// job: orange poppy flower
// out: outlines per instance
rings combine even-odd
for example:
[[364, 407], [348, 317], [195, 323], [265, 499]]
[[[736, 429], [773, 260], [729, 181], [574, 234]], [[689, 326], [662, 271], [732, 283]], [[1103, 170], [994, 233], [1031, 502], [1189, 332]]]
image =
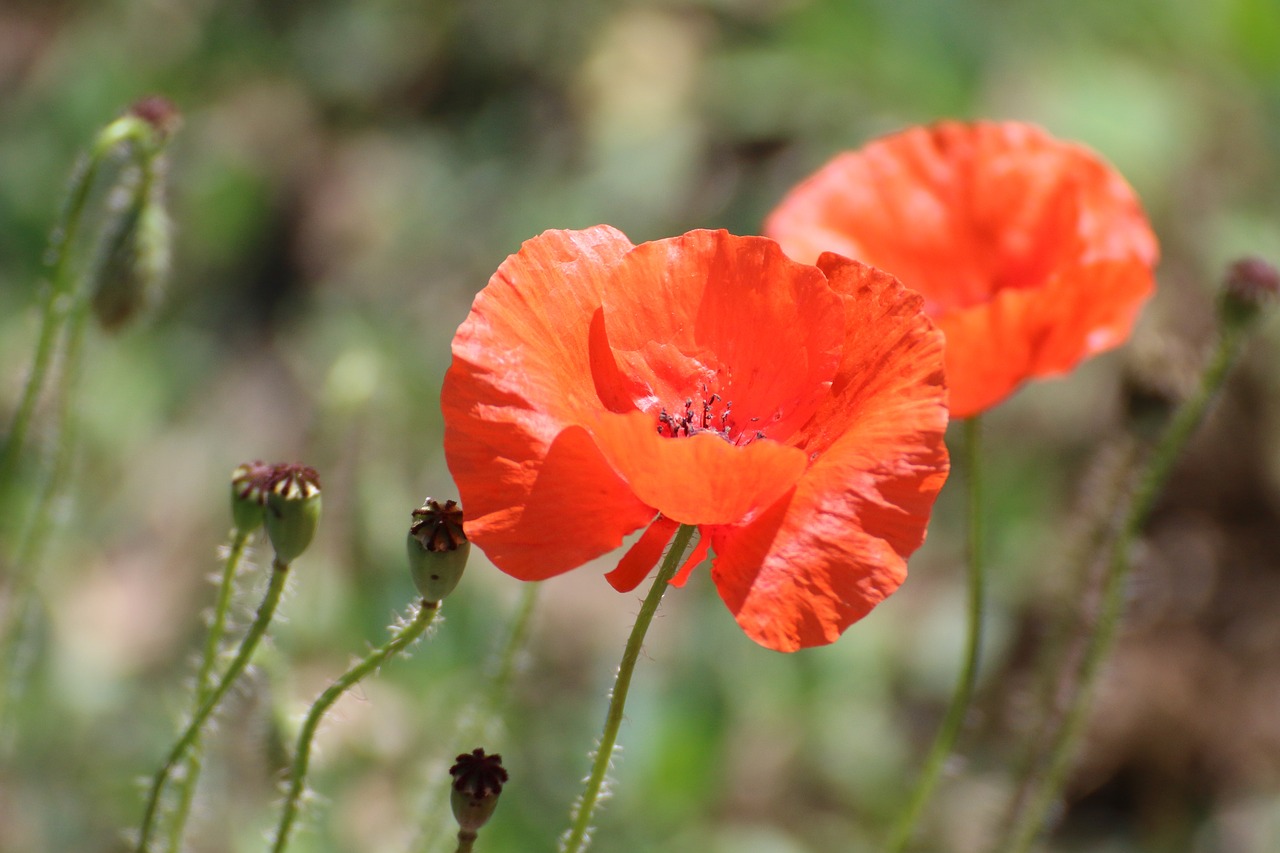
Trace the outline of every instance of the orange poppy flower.
[[446, 457], [466, 510], [465, 533], [502, 570], [522, 580], [544, 580], [617, 548], [626, 534], [649, 527], [606, 579], [622, 592], [642, 582], [681, 522], [699, 527], [699, 544], [675, 578], [678, 586], [714, 547], [713, 581], [745, 632], [763, 646], [786, 651], [830, 642], [902, 583], [906, 558], [922, 541], [931, 506], [948, 473], [941, 336], [921, 310], [921, 300], [884, 273], [830, 254], [811, 267], [794, 262], [772, 240], [704, 230], [636, 246], [612, 227], [549, 232], [527, 242], [497, 270], [457, 332], [442, 394]]
[[791, 191], [768, 218], [764, 229], [795, 259], [808, 262], [827, 250], [882, 268], [924, 296], [926, 310], [947, 336], [946, 366], [952, 416], [966, 418], [1002, 401], [1026, 379], [1064, 373], [1089, 356], [1126, 340], [1138, 311], [1155, 287], [1151, 270], [1158, 256], [1157, 243], [1133, 191], [1115, 170], [1084, 147], [1053, 139], [1037, 127], [1016, 123], [946, 123], [891, 135], [837, 157]]

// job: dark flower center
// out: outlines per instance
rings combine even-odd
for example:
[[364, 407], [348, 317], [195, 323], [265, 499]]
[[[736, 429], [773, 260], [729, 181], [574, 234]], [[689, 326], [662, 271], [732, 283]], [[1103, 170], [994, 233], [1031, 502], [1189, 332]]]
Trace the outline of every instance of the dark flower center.
[[670, 438], [686, 437], [705, 432], [712, 433], [737, 446], [745, 445], [757, 439], [765, 437], [763, 431], [755, 428], [759, 417], [751, 417], [748, 422], [749, 428], [745, 430], [740, 429], [732, 411], [733, 402], [723, 400], [718, 393], [712, 393], [705, 383], [699, 397], [686, 399], [682, 408], [672, 412], [663, 406], [658, 416], [657, 433]]

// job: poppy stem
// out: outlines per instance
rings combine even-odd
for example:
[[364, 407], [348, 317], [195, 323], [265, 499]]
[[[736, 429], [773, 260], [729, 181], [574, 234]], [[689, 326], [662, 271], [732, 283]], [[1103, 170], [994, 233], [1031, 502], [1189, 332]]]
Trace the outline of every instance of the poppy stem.
[[[1224, 323], [1217, 343], [1194, 394], [1180, 405], [1157, 441], [1145, 470], [1140, 474], [1124, 520], [1112, 541], [1108, 563], [1101, 579], [1101, 608], [1076, 671], [1064, 674], [1064, 678], [1074, 678], [1076, 684], [1060, 726], [1055, 731], [1041, 761], [1033, 763], [1019, 787], [1019, 800], [1015, 802], [1002, 843], [994, 849], [1008, 853], [1023, 853], [1030, 850], [1046, 827], [1046, 816], [1060, 798], [1086, 726], [1098, 675], [1114, 644], [1125, 602], [1131, 568], [1130, 551], [1184, 447], [1201, 421], [1238, 356], [1247, 335], [1246, 327]], [[1037, 789], [1036, 778], [1043, 767]]]
[[643, 603], [625, 647], [612, 692], [604, 727], [589, 776], [583, 794], [572, 813], [572, 825], [565, 835], [560, 846], [561, 853], [579, 853], [588, 846], [591, 817], [600, 799], [605, 778], [616, 743], [631, 679], [645, 636], [669, 583], [681, 564], [682, 558], [696, 527], [682, 524], [676, 531], [666, 556]]
[[[83, 241], [81, 234], [101, 169], [123, 145], [135, 147], [131, 161], [140, 164], [147, 161], [151, 131], [143, 120], [128, 114], [111, 122], [98, 133], [88, 151], [77, 160], [60, 216], [50, 233], [46, 253], [47, 277], [41, 284], [40, 324], [30, 367], [7, 433], [0, 440], [0, 539], [19, 544], [14, 550], [0, 556], [7, 563], [0, 570], [6, 576], [0, 596], [12, 603], [0, 627], [0, 735], [9, 739], [9, 711], [18, 704], [30, 658], [27, 649], [29, 635], [36, 627], [39, 609], [34, 586], [35, 562], [51, 527], [50, 508], [69, 471], [73, 432], [67, 422], [74, 410], [73, 394], [90, 286], [96, 273], [93, 261], [86, 270], [75, 264], [74, 251]], [[63, 394], [53, 428], [55, 453], [52, 471], [34, 471], [36, 500], [32, 507], [21, 507], [23, 490], [18, 488], [22, 459], [42, 456], [26, 446], [49, 375], [61, 357], [64, 364]]]
[[[502, 712], [510, 685], [517, 672], [528, 640], [541, 587], [541, 582], [527, 582], [500, 650], [486, 666], [486, 685], [479, 700], [464, 707], [452, 723], [450, 736], [441, 740], [448, 743], [494, 742], [498, 740], [503, 730]], [[434, 794], [418, 809], [422, 817], [418, 832], [418, 841], [410, 848], [424, 853], [443, 848], [447, 834], [440, 828], [447, 819], [449, 796]]]
[[921, 815], [931, 799], [965, 721], [975, 689], [980, 662], [983, 628], [985, 578], [983, 556], [983, 514], [981, 463], [981, 416], [973, 416], [963, 421], [965, 475], [967, 479], [967, 532], [966, 551], [968, 606], [968, 619], [965, 652], [960, 675], [942, 723], [926, 758], [923, 771], [907, 807], [903, 812], [889, 839], [886, 849], [890, 853], [899, 853], [907, 849], [915, 833]]
[[[215, 664], [219, 655], [230, 609], [237, 572], [252, 531], [238, 528], [233, 531], [231, 545], [224, 563], [214, 610], [211, 617], [195, 685], [193, 714], [197, 712], [209, 694]], [[198, 779], [202, 770], [201, 739], [198, 733], [187, 756], [185, 770], [180, 776], [178, 803], [169, 831], [169, 850], [180, 851], [185, 824], [190, 812]]]
[[207, 696], [186, 727], [152, 780], [136, 847], [136, 853], [148, 853], [158, 814], [163, 789], [172, 772], [200, 737], [204, 725], [234, 682], [244, 670], [265, 633], [283, 593], [290, 566], [275, 559], [272, 564], [270, 583], [253, 621], [241, 643], [236, 655], [218, 683]]
[[431, 625], [440, 609], [440, 601], [423, 601], [419, 603], [417, 613], [410, 622], [398, 624], [393, 630], [391, 639], [356, 663], [322, 692], [309, 709], [299, 733], [290, 775], [289, 786], [283, 805], [272, 848], [273, 853], [281, 853], [287, 848], [291, 831], [297, 817], [309, 764], [311, 750], [320, 721], [329, 708], [345, 693], [391, 658], [415, 642]]

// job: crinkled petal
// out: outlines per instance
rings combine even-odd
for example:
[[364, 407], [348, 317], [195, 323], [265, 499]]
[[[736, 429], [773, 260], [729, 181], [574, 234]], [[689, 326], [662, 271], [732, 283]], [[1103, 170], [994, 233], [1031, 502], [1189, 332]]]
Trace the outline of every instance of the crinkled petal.
[[732, 402], [732, 421], [741, 430], [761, 430], [770, 438], [781, 439], [810, 417], [833, 375], [844, 340], [844, 326], [831, 318], [839, 313], [839, 300], [817, 269], [789, 260], [774, 241], [757, 237], [737, 237], [722, 231], [694, 231], [679, 237], [641, 244], [617, 265], [603, 297], [603, 333], [592, 337], [593, 350], [608, 346], [612, 358], [593, 354], [593, 363], [612, 361], [620, 372], [636, 380], [635, 408], [656, 415], [661, 407], [678, 412], [686, 400], [716, 393], [725, 404]]
[[1068, 372], [1086, 357], [1118, 346], [1127, 339], [1140, 310], [1155, 286], [1148, 265], [1138, 261], [1098, 262], [1068, 269], [1040, 291], [1010, 290], [1001, 293], [987, 303], [943, 316], [938, 322], [947, 339], [947, 364], [953, 417], [967, 417], [991, 407], [1012, 393], [1025, 378], [1051, 376]]
[[542, 579], [567, 570], [618, 546], [624, 536], [651, 520], [655, 510], [644, 505], [602, 456], [589, 435], [579, 425], [603, 408], [589, 361], [588, 334], [600, 306], [599, 291], [610, 270], [632, 246], [619, 231], [603, 226], [582, 231], [551, 231], [525, 243], [519, 252], [506, 260], [478, 296], [453, 341], [453, 359], [442, 390], [446, 458], [460, 493], [469, 537], [504, 571], [524, 579]]
[[[850, 430], [859, 430], [865, 439], [884, 443], [884, 452], [892, 455], [894, 447], [932, 442], [948, 421], [946, 382], [942, 368], [944, 357], [944, 335], [921, 310], [921, 297], [884, 272], [829, 252], [818, 259], [818, 266], [826, 274], [834, 291], [842, 296], [846, 327], [857, 330], [847, 341], [828, 398], [792, 440], [813, 459]], [[883, 433], [875, 434], [870, 430], [873, 425]]]
[[[947, 476], [947, 455], [939, 433], [936, 443], [906, 449], [896, 458], [876, 459], [860, 444], [860, 436], [852, 433], [832, 446], [797, 485], [794, 493], [776, 503], [748, 525], [713, 528], [714, 561], [711, 574], [721, 596], [748, 637], [769, 648], [785, 652], [832, 642], [900, 585], [906, 574], [906, 557], [922, 543], [931, 507]], [[869, 430], [885, 432], [887, 424]]]
[[944, 439], [947, 420], [941, 333], [920, 312], [920, 296], [904, 289], [890, 276], [838, 256], [826, 255], [819, 262], [836, 290], [845, 297], [846, 323], [858, 332], [851, 336], [832, 386], [832, 396], [798, 435], [812, 463], [794, 489], [748, 523], [711, 528], [715, 559], [711, 573], [721, 595], [746, 633], [762, 645], [784, 652], [831, 642], [895, 589], [905, 576], [906, 557], [922, 543], [931, 507], [950, 469]]
[[[968, 416], [1004, 398], [1024, 380], [1068, 369], [1089, 355], [1126, 339], [1136, 310], [1153, 288], [1151, 269], [1159, 255], [1156, 240], [1131, 188], [1113, 168], [1083, 146], [1062, 142], [1025, 123], [944, 123], [888, 136], [835, 159], [793, 190], [770, 216], [764, 229], [799, 260], [810, 261], [826, 250], [857, 259], [887, 271], [924, 296], [926, 310], [948, 333], [948, 370], [954, 416]], [[998, 340], [959, 332], [971, 327], [997, 329]], [[1062, 287], [1069, 283], [1087, 292], [1080, 300], [1064, 296]], [[1040, 320], [1054, 314], [1060, 328], [1050, 333]], [[1110, 264], [1126, 265], [1126, 275], [1114, 275]], [[1050, 358], [1043, 339], [1053, 337]], [[987, 305], [992, 316], [975, 313]]]

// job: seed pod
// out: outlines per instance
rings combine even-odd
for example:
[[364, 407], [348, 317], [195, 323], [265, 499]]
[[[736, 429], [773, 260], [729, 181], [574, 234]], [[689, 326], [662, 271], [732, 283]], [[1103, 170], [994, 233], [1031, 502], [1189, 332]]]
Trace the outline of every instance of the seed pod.
[[413, 582], [425, 601], [436, 602], [443, 600], [455, 589], [464, 572], [470, 551], [470, 544], [463, 529], [463, 513], [456, 501], [450, 500], [443, 505], [429, 497], [421, 507], [412, 512], [413, 521], [407, 540], [407, 550]]
[[283, 464], [274, 466], [266, 491], [266, 510], [264, 516], [266, 530], [275, 552], [277, 561], [287, 565], [303, 553], [311, 542], [318, 524], [321, 508], [321, 496], [318, 475], [314, 469], [300, 464]]
[[247, 534], [263, 524], [267, 489], [269, 480], [273, 472], [273, 467], [259, 460], [239, 465], [233, 472], [231, 480], [231, 511], [234, 525], [237, 530]]
[[454, 778], [451, 793], [451, 805], [454, 816], [461, 830], [466, 833], [474, 833], [488, 822], [494, 811], [503, 785], [509, 777], [499, 754], [486, 755], [482, 748], [476, 748], [472, 752], [458, 755], [449, 772]]

